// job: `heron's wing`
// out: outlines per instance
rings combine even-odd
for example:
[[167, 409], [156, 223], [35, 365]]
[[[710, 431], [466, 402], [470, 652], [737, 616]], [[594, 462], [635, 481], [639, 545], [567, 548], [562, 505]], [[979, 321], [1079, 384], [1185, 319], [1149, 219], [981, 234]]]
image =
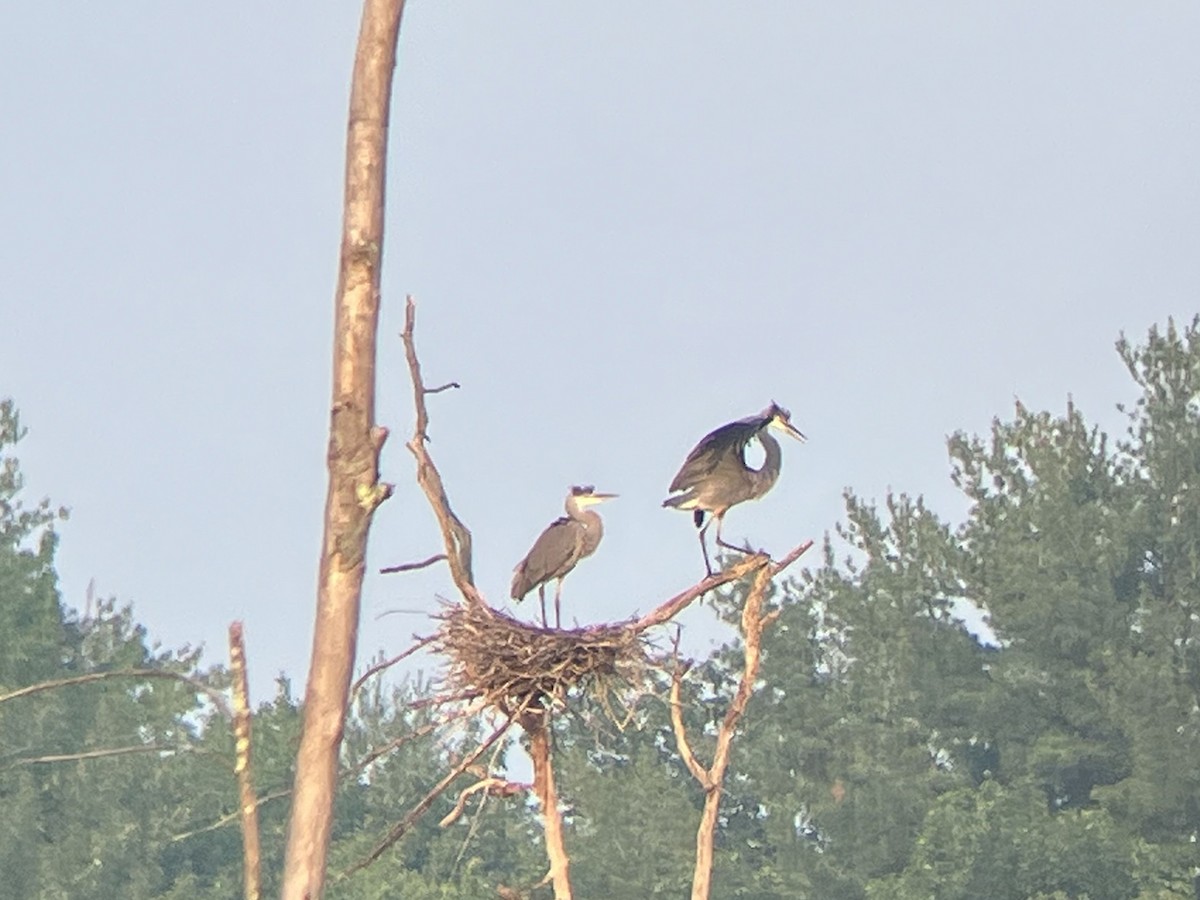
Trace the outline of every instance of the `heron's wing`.
[[536, 586], [566, 574], [578, 559], [579, 536], [579, 524], [566, 517], [562, 517], [553, 522], [542, 532], [527, 555], [518, 565], [514, 571], [511, 594], [514, 599], [520, 599]]
[[744, 463], [744, 449], [749, 442], [763, 426], [762, 416], [755, 416], [733, 422], [723, 426], [706, 435], [689, 454], [670, 486], [670, 492], [684, 490], [713, 473], [722, 463], [733, 457]]

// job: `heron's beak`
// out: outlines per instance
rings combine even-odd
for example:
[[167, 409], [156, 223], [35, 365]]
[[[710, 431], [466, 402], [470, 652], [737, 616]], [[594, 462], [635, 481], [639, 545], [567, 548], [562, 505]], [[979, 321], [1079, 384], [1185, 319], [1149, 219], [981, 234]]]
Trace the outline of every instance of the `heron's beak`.
[[612, 493], [593, 493], [580, 498], [585, 505], [589, 505], [598, 504], [618, 497], [619, 495]]
[[771, 424], [788, 435], [801, 442], [807, 442], [807, 437], [788, 421], [778, 418], [772, 420]]

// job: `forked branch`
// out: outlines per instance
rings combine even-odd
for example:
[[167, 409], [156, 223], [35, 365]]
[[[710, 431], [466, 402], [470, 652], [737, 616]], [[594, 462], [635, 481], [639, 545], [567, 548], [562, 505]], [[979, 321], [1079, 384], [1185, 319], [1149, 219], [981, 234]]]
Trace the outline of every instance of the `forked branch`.
[[669, 704], [672, 727], [680, 755], [689, 771], [705, 791], [705, 801], [696, 839], [696, 862], [693, 877], [692, 900], [706, 900], [710, 897], [714, 843], [720, 802], [734, 735], [757, 682], [761, 658], [761, 643], [764, 630], [778, 617], [779, 610], [764, 612], [766, 594], [773, 578], [789, 566], [813, 545], [811, 540], [798, 546], [777, 562], [762, 562], [762, 556], [752, 558], [759, 560], [751, 586], [742, 609], [741, 628], [743, 639], [743, 671], [735, 694], [718, 730], [712, 764], [706, 768], [698, 761], [688, 740], [682, 714], [681, 687], [684, 670], [677, 665], [673, 673]]
[[508, 716], [478, 748], [465, 758], [439, 781], [409, 812], [401, 821], [391, 828], [383, 840], [366, 856], [346, 869], [341, 876], [346, 877], [370, 865], [399, 840], [412, 827], [454, 780], [469, 768], [491, 747], [503, 737], [513, 723], [514, 716]]
[[414, 340], [415, 302], [412, 296], [408, 296], [406, 302], [405, 326], [402, 336], [413, 389], [416, 420], [413, 437], [407, 445], [417, 462], [417, 480], [425, 494], [439, 524], [452, 577], [465, 600], [472, 603], [483, 603], [474, 585], [472, 570], [472, 541], [470, 532], [453, 511], [440, 475], [427, 449], [429, 419], [425, 395], [458, 386], [456, 381], [431, 390], [424, 385]]

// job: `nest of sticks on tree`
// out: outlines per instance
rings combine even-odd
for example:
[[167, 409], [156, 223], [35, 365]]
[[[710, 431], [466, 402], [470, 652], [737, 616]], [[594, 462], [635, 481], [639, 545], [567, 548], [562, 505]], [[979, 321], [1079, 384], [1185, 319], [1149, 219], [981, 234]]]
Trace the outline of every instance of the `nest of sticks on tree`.
[[433, 646], [448, 658], [447, 686], [459, 696], [479, 697], [506, 714], [565, 704], [572, 692], [593, 690], [607, 709], [610, 694], [624, 694], [640, 683], [649, 664], [645, 639], [630, 623], [605, 624], [570, 630], [548, 629], [525, 623], [481, 603], [450, 603], [438, 617], [441, 621]]

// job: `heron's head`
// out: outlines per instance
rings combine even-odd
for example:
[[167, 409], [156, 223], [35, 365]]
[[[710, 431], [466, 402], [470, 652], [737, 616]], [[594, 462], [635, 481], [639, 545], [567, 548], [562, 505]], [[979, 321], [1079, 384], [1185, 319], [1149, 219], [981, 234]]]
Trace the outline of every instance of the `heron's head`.
[[616, 498], [618, 495], [610, 493], [602, 493], [596, 492], [594, 486], [587, 485], [585, 486], [572, 486], [568, 498], [568, 503], [573, 503], [577, 508], [582, 509], [602, 503], [608, 500]]
[[791, 423], [791, 413], [773, 401], [769, 407], [763, 412], [763, 418], [767, 420], [767, 427], [772, 427], [802, 442], [807, 440], [806, 436]]

